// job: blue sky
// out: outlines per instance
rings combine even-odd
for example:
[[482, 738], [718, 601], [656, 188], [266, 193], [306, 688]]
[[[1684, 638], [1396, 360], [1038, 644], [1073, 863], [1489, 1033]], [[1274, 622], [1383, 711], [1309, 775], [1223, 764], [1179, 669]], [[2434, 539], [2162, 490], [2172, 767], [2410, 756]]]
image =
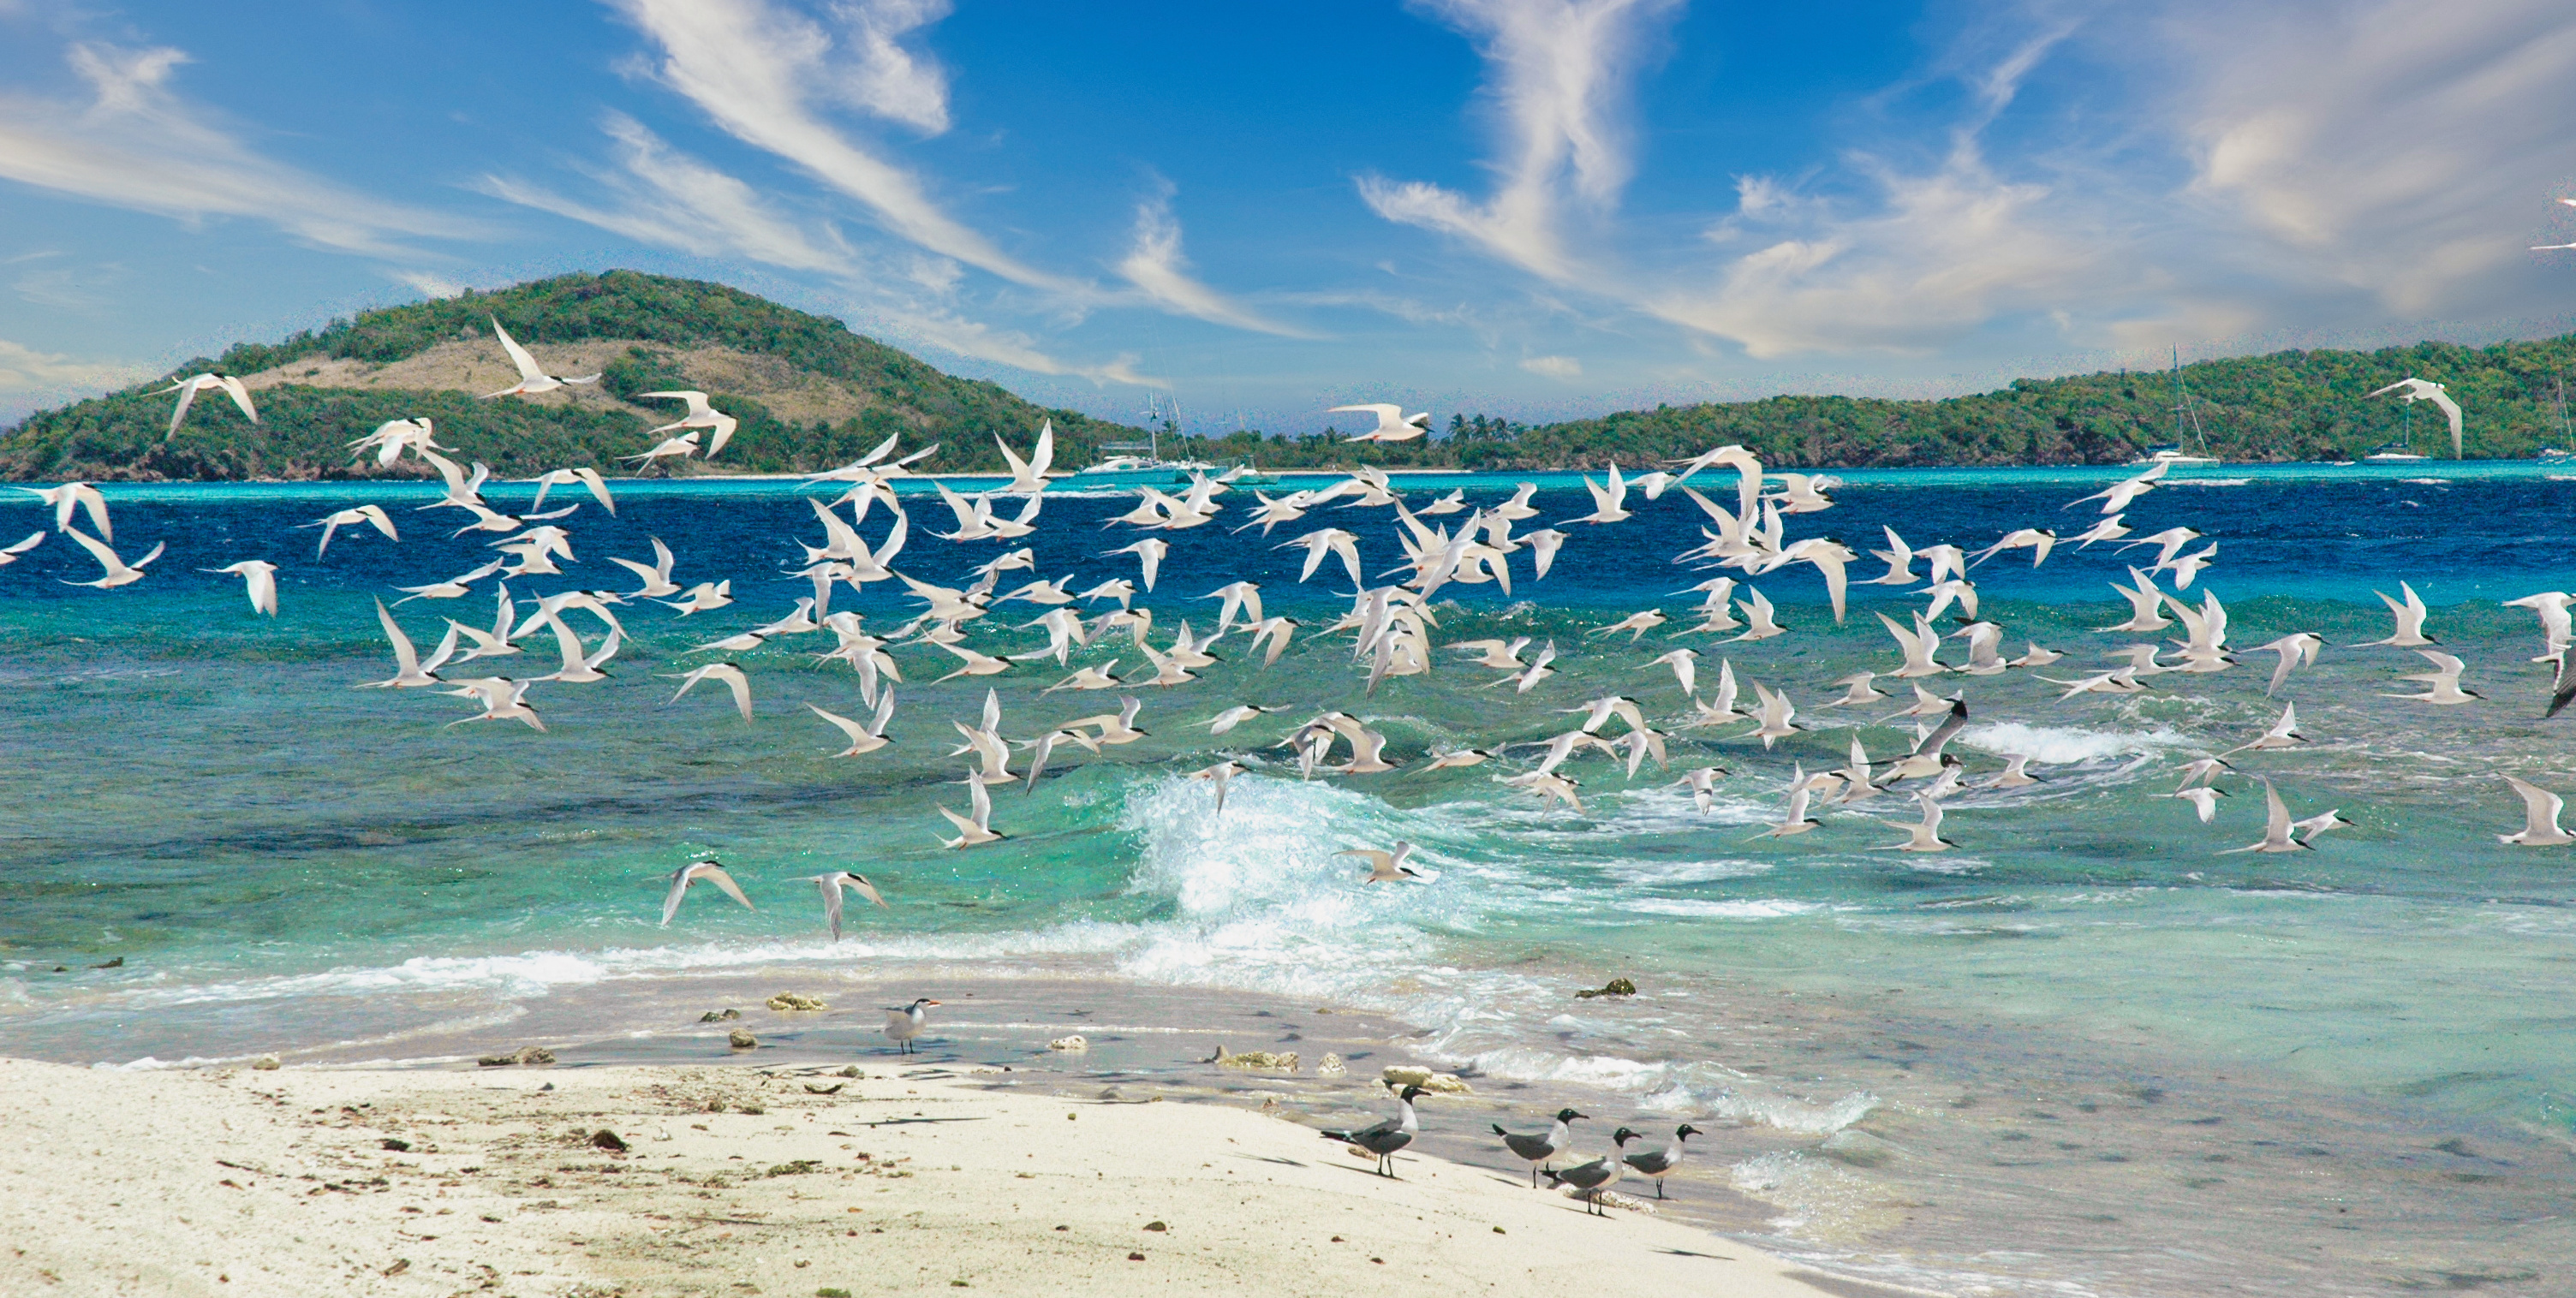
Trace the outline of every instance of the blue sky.
[[2560, 3], [1727, 4], [1673, 0], [1423, 0], [1417, 3], [1063, 5], [897, 0], [611, 0], [549, 4], [283, 3], [241, 6], [0, 2], [0, 418], [133, 380], [241, 338], [271, 338], [355, 309], [560, 272], [621, 266], [735, 282], [1048, 402], [1120, 417], [1175, 399], [1194, 428], [1320, 429], [1326, 406], [1365, 399], [1534, 419], [1787, 391], [1933, 395], [1995, 387], [2011, 377], [2277, 347], [2543, 335], [2568, 330], [2576, 253], [2528, 250], [2575, 237], [2576, 11]]

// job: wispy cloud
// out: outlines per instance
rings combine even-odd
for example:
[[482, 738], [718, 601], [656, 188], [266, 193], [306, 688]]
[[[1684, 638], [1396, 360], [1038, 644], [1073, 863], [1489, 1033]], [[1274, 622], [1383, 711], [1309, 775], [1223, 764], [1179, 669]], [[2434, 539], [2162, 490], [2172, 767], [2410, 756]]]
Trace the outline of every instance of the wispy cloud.
[[569, 199], [544, 187], [500, 175], [487, 175], [477, 182], [478, 189], [504, 200], [580, 221], [642, 242], [712, 258], [738, 257], [786, 269], [858, 277], [860, 273], [849, 248], [828, 228], [810, 230], [782, 216], [747, 183], [674, 149], [629, 116], [611, 113], [601, 125], [614, 146], [617, 169], [589, 168], [587, 173], [617, 201], [610, 207]]
[[153, 376], [157, 371], [149, 366], [129, 361], [85, 361], [58, 354], [35, 350], [13, 341], [0, 339], [0, 414], [22, 413], [46, 402], [118, 388]]
[[[1710, 287], [1646, 296], [1638, 304], [1662, 318], [1738, 342], [1753, 356], [1767, 359], [1805, 350], [1928, 349], [1957, 337], [2005, 310], [2051, 307], [2102, 264], [2101, 244], [2048, 220], [2049, 186], [1999, 180], [1972, 146], [1963, 144], [1939, 168], [1922, 175], [1878, 170], [1879, 201], [1876, 211], [1846, 216], [1825, 205], [1787, 205], [1763, 187], [1747, 187], [1742, 217], [1786, 212], [1799, 231], [1728, 259]], [[1729, 224], [1715, 232], [1728, 243], [1764, 228]]]
[[1583, 373], [1583, 367], [1577, 358], [1559, 355], [1546, 355], [1525, 358], [1518, 362], [1518, 367], [1526, 372], [1551, 378], [1566, 380], [1578, 379]]
[[1500, 184], [1483, 202], [1428, 182], [1362, 178], [1360, 196], [1380, 217], [1456, 236], [1515, 266], [1559, 283], [1575, 277], [1582, 259], [1567, 246], [1565, 223], [1570, 213], [1596, 216], [1608, 213], [1632, 172], [1623, 112], [1631, 77], [1653, 48], [1662, 20], [1679, 9], [1679, 0], [1426, 0], [1422, 7], [1474, 38], [1491, 74], [1486, 90], [1500, 154], [1491, 163]]
[[2393, 312], [2414, 315], [2476, 311], [2527, 288], [2527, 246], [2547, 196], [2570, 179], [2569, 120], [2576, 115], [2576, 11], [2550, 0], [2490, 0], [2480, 4], [2432, 7], [2400, 2], [2183, 9], [2169, 25], [2199, 74], [2172, 106], [2196, 162], [2190, 194], [2230, 212], [2285, 260], [2284, 271], [2317, 275], [2361, 289]]
[[74, 44], [68, 51], [69, 66], [90, 87], [90, 103], [78, 104], [22, 95], [0, 96], [0, 177], [116, 206], [186, 219], [230, 215], [267, 221], [312, 246], [373, 255], [415, 255], [401, 243], [406, 238], [466, 238], [483, 231], [458, 218], [374, 199], [257, 153], [214, 123], [213, 116], [184, 102], [170, 87], [173, 71], [189, 59], [177, 48], [128, 49], [102, 44]]
[[[797, 223], [739, 178], [674, 148], [636, 121], [613, 113], [601, 125], [613, 145], [616, 166], [581, 168], [604, 194], [587, 202], [520, 179], [487, 174], [476, 187], [506, 201], [575, 220], [647, 244], [714, 260], [747, 261], [823, 277], [835, 284], [857, 314], [922, 343], [957, 354], [1045, 374], [1156, 384], [1161, 380], [1127, 377], [1127, 359], [1088, 365], [1058, 358], [1025, 333], [972, 321], [948, 303], [957, 282], [956, 262], [914, 254], [891, 274], [864, 250], [847, 244], [827, 225]], [[414, 285], [437, 296], [431, 284]]]
[[390, 278], [432, 299], [442, 299], [460, 295], [471, 286], [466, 283], [435, 272], [413, 269], [399, 269], [390, 272]]
[[1134, 369], [1140, 358], [1124, 353], [1103, 364], [1070, 363], [1046, 352], [1024, 332], [996, 327], [954, 314], [928, 309], [890, 312], [887, 322], [898, 330], [942, 349], [1042, 374], [1078, 376], [1089, 380], [1168, 389], [1172, 384], [1166, 379], [1142, 374]]
[[1121, 275], [1152, 301], [1175, 312], [1219, 324], [1287, 337], [1312, 337], [1308, 333], [1268, 319], [1244, 307], [1189, 275], [1181, 249], [1182, 231], [1170, 208], [1171, 186], [1164, 185], [1138, 204], [1133, 249], [1116, 267]]
[[903, 38], [948, 16], [953, 7], [948, 0], [863, 0], [843, 5], [838, 12], [848, 26], [856, 67], [837, 87], [846, 101], [877, 116], [911, 125], [934, 135], [949, 129], [946, 74], [934, 60], [902, 45]]
[[1767, 175], [1739, 179], [1737, 211], [1708, 230], [1710, 243], [1729, 252], [1711, 284], [1644, 295], [1638, 304], [1652, 314], [1741, 344], [1752, 357], [1769, 359], [1804, 351], [1931, 351], [2008, 312], [2059, 309], [2073, 293], [2102, 294], [2135, 273], [2105, 252], [2122, 234], [2083, 205], [2060, 201], [2060, 189], [2047, 178], [2007, 178], [1988, 161], [1982, 134], [2012, 105], [2024, 82], [2075, 29], [2065, 22], [2043, 22], [2011, 34], [1983, 58], [1951, 57], [1952, 74], [1972, 103], [1966, 117], [1947, 126], [1948, 146], [1935, 167], [1905, 172], [1875, 157], [1855, 153], [1846, 163], [1874, 191], [1856, 203], [1830, 201]]
[[942, 209], [917, 176], [849, 138], [815, 111], [817, 99], [853, 104], [915, 126], [946, 121], [944, 79], [900, 49], [894, 38], [945, 9], [934, 5], [854, 7], [854, 53], [837, 50], [833, 36], [817, 23], [759, 0], [612, 0], [618, 9], [665, 51], [658, 75], [736, 138], [797, 165], [831, 188], [865, 205], [888, 232], [928, 250], [1025, 286], [1079, 292], [1081, 285], [1023, 263]]
[[[1644, 246], [1610, 217], [1628, 166], [1617, 111], [1653, 37], [1662, 6], [1553, 0], [1445, 0], [1427, 7], [1469, 35], [1487, 61], [1501, 138], [1493, 197], [1479, 202], [1431, 184], [1364, 180], [1361, 194], [1382, 217], [1449, 233], [1567, 293], [1617, 303], [1768, 360], [1799, 353], [1941, 352], [1996, 326], [2052, 332], [2072, 351], [2236, 338], [2338, 318], [2346, 331], [2418, 328], [2428, 319], [2519, 318], [2561, 313], [2529, 270], [2547, 199], [2569, 187], [2564, 122], [2576, 117], [2576, 13], [2546, 0], [2498, 0], [2432, 11], [2397, 0], [2248, 7], [2207, 0], [2161, 0], [2072, 22], [2044, 3], [1979, 16], [1890, 97], [1949, 82], [1961, 107], [1927, 124], [1920, 110], [1875, 115], [1885, 138], [1795, 176], [1743, 176], [1734, 210], [1711, 221], [1699, 246]], [[2088, 68], [2119, 113], [2069, 110], [2068, 66]], [[2056, 66], [2055, 100], [2036, 112], [2021, 108], [2026, 84]]]

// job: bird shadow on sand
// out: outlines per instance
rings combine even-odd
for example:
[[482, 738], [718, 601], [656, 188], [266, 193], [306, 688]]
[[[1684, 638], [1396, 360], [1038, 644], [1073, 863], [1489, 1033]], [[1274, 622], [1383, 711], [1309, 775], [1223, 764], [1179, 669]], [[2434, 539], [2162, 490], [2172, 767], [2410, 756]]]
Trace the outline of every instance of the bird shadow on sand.
[[1281, 1156], [1263, 1156], [1244, 1154], [1231, 1155], [1245, 1161], [1253, 1161], [1300, 1168], [1311, 1166], [1307, 1163]]

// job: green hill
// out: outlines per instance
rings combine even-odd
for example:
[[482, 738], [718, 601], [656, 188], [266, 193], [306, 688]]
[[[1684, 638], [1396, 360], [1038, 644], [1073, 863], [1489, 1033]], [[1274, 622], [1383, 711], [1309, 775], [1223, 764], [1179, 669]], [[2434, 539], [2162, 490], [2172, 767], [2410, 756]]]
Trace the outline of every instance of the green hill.
[[[950, 472], [1000, 468], [993, 433], [1023, 446], [1041, 419], [1055, 422], [1059, 465], [1078, 467], [1141, 430], [1034, 405], [990, 382], [957, 378], [841, 325], [723, 285], [611, 270], [363, 313], [273, 344], [244, 343], [179, 368], [240, 374], [253, 384], [264, 422], [254, 429], [226, 401], [201, 399], [179, 432], [165, 438], [171, 399], [145, 386], [33, 415], [0, 437], [0, 479], [298, 478], [424, 474], [409, 458], [388, 470], [351, 462], [344, 444], [392, 418], [429, 416], [440, 441], [510, 477], [584, 463], [610, 471], [651, 443], [646, 430], [677, 417], [669, 403], [629, 400], [657, 388], [699, 387], [743, 423], [716, 465], [687, 464], [683, 472], [806, 472], [848, 462], [897, 432], [908, 449], [940, 442], [925, 469]], [[1931, 401], [1809, 396], [1666, 407], [1538, 426], [1456, 413], [1438, 438], [1384, 448], [1318, 435], [1165, 436], [1165, 455], [1281, 468], [1369, 464], [1526, 470], [1644, 463], [1735, 441], [1779, 465], [1822, 466], [2123, 462], [2174, 436], [2174, 382], [2165, 372], [2107, 372], [2018, 382], [2001, 391]], [[2524, 458], [2545, 445], [2571, 446], [2558, 385], [2576, 359], [2574, 336], [2477, 348], [2432, 342], [2368, 352], [2301, 351], [2192, 363], [2181, 372], [2209, 450], [2234, 461], [2350, 459], [2409, 434], [2408, 407], [2367, 392], [2410, 374], [2445, 383], [2467, 412], [2467, 455]], [[556, 373], [603, 373], [600, 384], [531, 398], [476, 399], [516, 380], [488, 329], [495, 316]], [[2447, 424], [2435, 408], [2414, 407], [2411, 445], [2424, 454], [2448, 455]]]
[[[2121, 463], [2174, 438], [2175, 383], [2169, 372], [2127, 371], [2017, 381], [2002, 391], [1931, 401], [1786, 395], [1748, 402], [1668, 406], [1537, 426], [1459, 414], [1437, 442], [1355, 447], [1317, 437], [1191, 439], [1183, 451], [1221, 463], [1251, 458], [1268, 468], [1343, 462], [1502, 469], [1598, 468], [1614, 457], [1624, 464], [1685, 457], [1727, 442], [1745, 445], [1771, 464], [1816, 467]], [[2209, 450], [2229, 460], [2263, 462], [2353, 459], [2410, 434], [2409, 408], [2393, 396], [2369, 400], [2365, 394], [2409, 375], [2443, 382], [2465, 411], [2464, 452], [2470, 458], [2528, 458], [2544, 446], [2576, 448], [2559, 401], [2561, 376], [2576, 378], [2576, 335], [2478, 348], [2431, 342], [2367, 352], [2316, 350], [2199, 362], [2182, 367], [2182, 378]], [[2447, 420], [2428, 402], [2413, 406], [2411, 446], [2430, 457], [2450, 455]]]
[[[1071, 411], [1043, 409], [990, 382], [955, 377], [824, 317], [789, 309], [724, 285], [615, 271], [572, 275], [363, 313], [273, 344], [242, 343], [218, 357], [190, 360], [177, 373], [214, 371], [246, 377], [263, 421], [254, 428], [223, 398], [200, 399], [178, 432], [167, 436], [172, 397], [151, 394], [156, 383], [32, 415], [0, 438], [0, 477], [15, 479], [218, 479], [420, 475], [426, 470], [408, 458], [389, 471], [352, 463], [344, 444], [389, 419], [428, 416], [439, 441], [509, 477], [585, 463], [606, 470], [652, 444], [645, 430], [678, 417], [677, 403], [626, 400], [654, 389], [699, 387], [742, 424], [711, 471], [799, 473], [849, 462], [898, 431], [908, 449], [940, 441], [937, 467], [954, 470], [1000, 466], [991, 433], [1025, 446], [1042, 419], [1053, 419], [1062, 461], [1088, 462], [1094, 445], [1140, 433]], [[599, 385], [530, 398], [476, 400], [516, 381], [489, 328], [494, 316], [557, 374], [603, 372]]]

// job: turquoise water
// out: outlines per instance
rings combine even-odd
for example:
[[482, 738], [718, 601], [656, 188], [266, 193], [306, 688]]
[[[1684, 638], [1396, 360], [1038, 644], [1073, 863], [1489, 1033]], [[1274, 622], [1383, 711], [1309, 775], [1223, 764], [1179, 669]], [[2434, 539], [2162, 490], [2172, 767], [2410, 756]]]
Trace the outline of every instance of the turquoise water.
[[[1671, 494], [1616, 528], [1580, 527], [1545, 581], [1443, 590], [1436, 639], [1554, 637], [1561, 675], [1521, 696], [1455, 659], [1366, 695], [1343, 638], [1304, 640], [1266, 671], [1230, 637], [1200, 684], [1137, 693], [1147, 740], [1054, 761], [1034, 792], [994, 790], [1000, 845], [949, 852], [935, 805], [964, 806], [953, 729], [997, 689], [1011, 739], [1113, 707], [1118, 694], [1038, 693], [1064, 674], [1051, 662], [935, 685], [950, 655], [906, 646], [890, 747], [853, 760], [804, 703], [864, 716], [854, 675], [812, 662], [829, 635], [784, 639], [747, 654], [756, 721], [706, 690], [669, 702], [690, 647], [784, 616], [807, 583], [781, 574], [822, 534], [795, 483], [621, 483], [615, 518], [588, 504], [565, 521], [580, 561], [513, 594], [633, 585], [607, 558], [672, 545], [680, 584], [729, 577], [737, 604], [691, 618], [639, 603], [609, 683], [533, 687], [550, 730], [448, 724], [474, 708], [432, 692], [349, 689], [392, 673], [369, 597], [474, 567], [490, 538], [396, 507], [402, 541], [344, 529], [317, 563], [304, 522], [359, 501], [427, 502], [416, 485], [111, 486], [120, 553], [170, 545], [145, 582], [110, 593], [71, 588], [97, 567], [60, 536], [1, 571], [0, 1025], [13, 1053], [123, 1065], [303, 1050], [385, 1058], [589, 988], [760, 967], [1042, 972], [1332, 999], [1418, 1024], [1438, 1056], [1501, 1080], [1607, 1089], [1646, 1113], [1729, 1119], [1818, 1144], [1851, 1127], [1898, 1151], [1874, 1162], [1791, 1142], [1735, 1161], [1731, 1183], [1777, 1210], [1770, 1244], [1913, 1284], [2118, 1293], [2363, 1293], [2478, 1284], [2563, 1293], [2576, 1049], [2561, 1005], [2576, 944], [2570, 850], [2498, 846], [2522, 815], [2501, 774], [2576, 790], [2575, 718], [2543, 723], [2539, 624], [2497, 601], [2569, 585], [2576, 488], [2531, 465], [2430, 464], [2186, 469], [2128, 512], [2138, 534], [2189, 523], [2221, 543], [2201, 584], [2227, 601], [2237, 646], [2312, 629], [2331, 646], [2289, 684], [2309, 746], [2241, 757], [2212, 826], [2169, 797], [2176, 763], [2248, 741], [2276, 717], [2266, 654], [2220, 675], [2159, 675], [2148, 695], [2067, 700], [2031, 672], [1931, 682], [1973, 708], [1958, 745], [1973, 783], [2019, 752], [2045, 784], [1955, 797], [1942, 856], [1886, 853], [1913, 804], [1883, 795], [1790, 840], [1747, 840], [1778, 813], [1790, 769], [1839, 766], [1858, 719], [1822, 707], [1845, 672], [1898, 664], [1874, 616], [1921, 601], [1867, 585], [1838, 629], [1807, 567], [1758, 578], [1791, 635], [1700, 649], [1704, 693], [1717, 665], [1791, 693], [1811, 730], [1767, 750], [1740, 725], [1676, 732], [1673, 770], [1627, 778], [1604, 756], [1575, 758], [1585, 810], [1547, 809], [1493, 781], [1537, 750], [1464, 771], [1418, 772], [1429, 748], [1542, 741], [1570, 724], [1557, 710], [1615, 690], [1669, 724], [1688, 712], [1656, 634], [1633, 646], [1584, 633], [1652, 603], [1682, 619], [1700, 513]], [[2089, 524], [2061, 506], [2116, 471], [1846, 472], [1835, 510], [1790, 518], [1788, 535], [1982, 546], [2016, 526]], [[2045, 676], [2102, 671], [2126, 559], [2101, 546], [1977, 568], [1987, 618], [2070, 655]], [[1150, 606], [1159, 629], [1214, 621], [1205, 593], [1241, 575], [1313, 628], [1348, 604], [1235, 523], [1244, 494], [1217, 525], [1175, 534]], [[1119, 498], [1052, 497], [1033, 545], [1042, 576], [1135, 577]], [[2403, 578], [2485, 701], [2447, 709], [2388, 699], [2424, 661], [2374, 640]], [[1301, 780], [1275, 742], [1326, 707], [1386, 731], [1398, 774]], [[2264, 774], [2300, 817], [2337, 807], [2354, 822], [2297, 855], [2219, 854], [2259, 837]], [[1005, 546], [936, 541], [947, 511], [927, 499], [897, 568], [948, 585]], [[835, 947], [803, 875], [863, 870], [888, 894]], [[661, 929], [662, 877], [703, 850], [731, 861], [757, 912], [702, 889]], [[1406, 839], [1437, 881], [1363, 889], [1342, 849]], [[1399, 559], [1388, 510], [1325, 510], [1280, 531], [1349, 527], [1374, 573]], [[234, 579], [195, 571], [254, 556], [281, 563], [282, 616], [252, 618]], [[447, 616], [489, 624], [491, 587], [398, 610], [424, 648]], [[974, 626], [977, 648], [1019, 652], [1044, 642], [1023, 603]], [[889, 629], [919, 606], [880, 584], [834, 601]], [[1498, 499], [1516, 478], [1438, 475], [1408, 494]], [[1224, 754], [1248, 764], [1220, 818], [1192, 772]], [[1670, 780], [1709, 761], [1729, 768], [1707, 816]], [[554, 668], [550, 639], [472, 669], [526, 677]], [[1543, 477], [1540, 523], [1589, 509], [1579, 484]], [[51, 523], [31, 497], [0, 503], [0, 542]], [[1286, 708], [1216, 739], [1202, 723], [1236, 701]], [[1572, 1001], [1613, 974], [1640, 984], [1636, 1002]], [[1863, 724], [1874, 758], [1901, 753], [1910, 731]], [[1076, 660], [1142, 668], [1123, 637]]]

